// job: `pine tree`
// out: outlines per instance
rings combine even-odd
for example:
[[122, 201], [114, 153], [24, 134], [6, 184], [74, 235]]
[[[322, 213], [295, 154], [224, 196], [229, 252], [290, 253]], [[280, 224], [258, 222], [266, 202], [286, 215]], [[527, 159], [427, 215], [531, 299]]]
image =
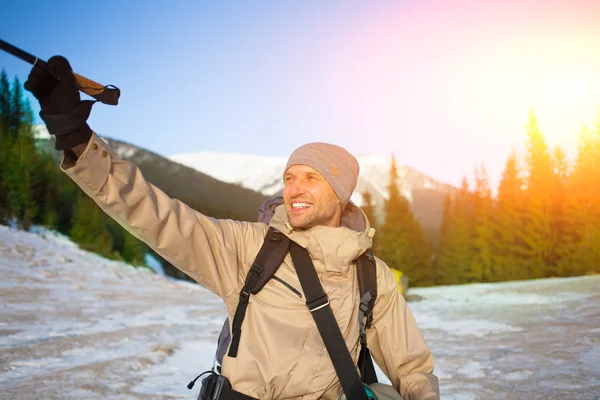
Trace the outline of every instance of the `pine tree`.
[[8, 159], [8, 163], [4, 172], [4, 182], [6, 189], [7, 207], [10, 217], [16, 218], [24, 229], [29, 229], [33, 222], [38, 212], [39, 204], [36, 200], [37, 190], [40, 184], [40, 176], [38, 167], [39, 159], [33, 148], [30, 138], [25, 135], [20, 135], [16, 143], [11, 147]]
[[482, 164], [475, 172], [475, 187], [472, 199], [471, 235], [472, 233], [471, 245], [472, 253], [470, 261], [471, 268], [470, 272], [473, 278], [478, 281], [489, 282], [495, 280], [495, 260], [492, 253], [492, 241], [493, 237], [492, 216], [492, 203], [491, 192], [488, 181], [487, 174]]
[[72, 226], [70, 232], [70, 237], [79, 244], [81, 248], [95, 252], [106, 257], [114, 257], [113, 250], [113, 239], [107, 227], [106, 217], [98, 206], [82, 192], [78, 192]]
[[10, 125], [11, 101], [12, 95], [8, 78], [6, 73], [3, 69], [0, 74], [0, 138], [4, 139], [9, 136], [10, 129]]
[[463, 177], [460, 189], [455, 199], [452, 213], [453, 217], [452, 226], [452, 239], [450, 244], [451, 264], [451, 274], [455, 275], [454, 280], [460, 283], [466, 283], [477, 282], [479, 277], [472, 269], [471, 261], [472, 253], [472, 207], [473, 197], [470, 191], [467, 178]]
[[411, 272], [414, 267], [414, 261], [413, 250], [406, 238], [406, 228], [403, 220], [405, 215], [405, 210], [408, 206], [408, 201], [400, 192], [398, 185], [398, 175], [394, 157], [392, 160], [390, 174], [390, 182], [388, 185], [388, 197], [384, 204], [385, 218], [384, 222], [381, 228], [381, 234], [379, 240], [379, 253], [383, 259], [390, 267], [401, 270], [412, 280]]
[[[9, 127], [9, 133], [15, 141], [17, 139], [20, 133], [23, 133], [23, 129], [27, 129], [27, 134], [30, 134], [31, 122], [33, 118], [28, 116], [25, 107], [22, 91], [22, 87], [19, 80], [16, 76], [13, 82], [9, 108], [10, 109], [8, 121]], [[22, 125], [29, 123], [29, 126], [25, 127]]]
[[[362, 201], [363, 205], [361, 207], [364, 213], [370, 224], [370, 226], [376, 230], [378, 229], [377, 219], [375, 205], [373, 200], [372, 195], [367, 187], [362, 194]], [[377, 253], [376, 244], [375, 240], [377, 236], [373, 237], [373, 243], [371, 249], [373, 253]]]
[[593, 227], [588, 235], [589, 241], [589, 246], [592, 250], [591, 263], [589, 263], [583, 273], [600, 273], [600, 113], [599, 111], [597, 118], [593, 135], [593, 140], [595, 152], [595, 167], [590, 177], [591, 181], [594, 186], [594, 190], [591, 196], [590, 211], [591, 219], [591, 223]]
[[568, 239], [567, 246], [563, 246], [563, 253], [558, 268], [559, 273], [564, 276], [581, 275], [593, 271], [600, 272], [600, 120], [600, 113], [599, 113], [595, 129], [591, 131], [584, 127], [578, 138], [579, 142], [578, 151], [570, 181], [571, 185], [567, 199], [568, 206], [565, 210], [565, 235]]
[[525, 264], [529, 278], [539, 278], [547, 276], [549, 266], [552, 261], [552, 231], [551, 198], [553, 193], [552, 184], [554, 176], [552, 169], [551, 158], [543, 135], [540, 130], [536, 118], [531, 110], [527, 127], [527, 134], [528, 138], [526, 163], [527, 167], [526, 190], [526, 213], [523, 220], [523, 227], [527, 249], [525, 256]]
[[452, 251], [451, 247], [452, 241], [453, 227], [452, 223], [454, 218], [453, 211], [453, 198], [449, 191], [445, 197], [442, 222], [437, 250], [434, 259], [435, 280], [436, 284], [447, 284], [460, 283], [455, 279], [456, 275], [452, 263]]
[[527, 278], [527, 272], [523, 264], [523, 259], [526, 254], [526, 244], [522, 227], [522, 222], [524, 218], [525, 208], [524, 182], [522, 178], [516, 152], [513, 150], [507, 160], [505, 166], [498, 189], [495, 211], [494, 237], [493, 252], [497, 261], [497, 280], [518, 280]]
[[12, 97], [9, 82], [5, 71], [3, 69], [0, 74], [0, 223], [6, 223], [9, 217], [8, 202], [7, 194], [8, 189], [4, 180], [8, 163], [8, 159], [13, 141], [9, 134], [10, 106], [10, 101]]
[[60, 200], [60, 195], [58, 189], [61, 171], [55, 166], [54, 160], [48, 156], [44, 156], [41, 167], [40, 167], [43, 174], [42, 185], [40, 189], [41, 195], [43, 198], [40, 204], [40, 215], [41, 213], [40, 223], [50, 229], [59, 229], [59, 212], [58, 208]]
[[145, 258], [146, 248], [144, 244], [138, 239], [129, 232], [125, 231], [124, 236], [123, 244], [123, 248], [121, 254], [124, 260], [134, 266], [145, 266]]
[[[15, 218], [21, 226], [27, 229], [32, 225], [38, 213], [39, 205], [39, 190], [41, 182], [40, 169], [39, 171], [40, 158], [35, 149], [32, 136], [32, 126], [33, 116], [28, 103], [24, 101], [20, 82], [16, 77], [11, 91], [9, 87], [8, 100], [8, 106], [5, 98], [0, 101], [2, 110], [8, 113], [2, 121], [8, 126], [4, 131], [9, 133], [2, 137], [7, 146], [2, 153], [4, 164], [1, 171], [3, 213], [6, 218]], [[1, 87], [6, 83], [0, 83]], [[1, 88], [0, 93], [5, 91]]]
[[551, 184], [550, 210], [551, 220], [552, 244], [551, 252], [546, 276], [560, 276], [561, 274], [559, 266], [562, 258], [568, 254], [568, 248], [573, 246], [571, 231], [572, 227], [569, 221], [569, 212], [568, 208], [573, 206], [573, 202], [569, 192], [570, 187], [569, 176], [569, 171], [570, 167], [565, 153], [560, 147], [556, 147], [552, 155], [553, 180]]
[[390, 267], [401, 270], [411, 282], [411, 286], [430, 285], [434, 283], [435, 278], [428, 255], [428, 248], [422, 234], [420, 226], [414, 217], [409, 201], [400, 192], [398, 184], [398, 174], [394, 157], [392, 159], [390, 174], [390, 182], [388, 186], [388, 198], [385, 203], [385, 221], [381, 228], [381, 234], [379, 240], [378, 250], [381, 257]]

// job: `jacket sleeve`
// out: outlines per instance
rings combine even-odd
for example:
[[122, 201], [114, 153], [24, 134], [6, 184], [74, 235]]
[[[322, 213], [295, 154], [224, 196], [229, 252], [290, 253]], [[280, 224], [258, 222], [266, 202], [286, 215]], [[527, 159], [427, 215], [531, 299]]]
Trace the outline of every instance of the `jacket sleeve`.
[[195, 211], [182, 202], [169, 197], [159, 189], [145, 180], [139, 168], [133, 164], [123, 160], [97, 135], [93, 134], [86, 149], [76, 163], [64, 157], [60, 167], [71, 179], [109, 215], [133, 235], [144, 242], [176, 267], [220, 297], [225, 298], [239, 288], [244, 271], [239, 270], [248, 258], [245, 243], [261, 243], [267, 228], [264, 224], [214, 219]]
[[410, 310], [399, 290], [393, 272], [378, 259], [377, 267], [378, 294], [375, 306], [372, 326], [367, 331], [368, 346], [375, 361], [390, 380], [396, 390], [400, 393], [404, 400], [432, 400], [440, 398], [438, 379], [433, 373], [434, 363], [432, 354], [420, 331]]

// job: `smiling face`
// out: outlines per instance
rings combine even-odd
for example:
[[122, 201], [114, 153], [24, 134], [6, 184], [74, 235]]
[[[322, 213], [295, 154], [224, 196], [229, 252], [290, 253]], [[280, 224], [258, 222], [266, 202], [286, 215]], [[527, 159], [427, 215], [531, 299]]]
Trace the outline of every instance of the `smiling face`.
[[290, 223], [294, 228], [307, 229], [318, 225], [333, 226], [339, 226], [342, 207], [340, 202], [337, 196], [327, 181], [317, 171], [310, 167], [305, 165], [293, 165], [284, 173], [284, 185], [283, 196], [287, 214]]

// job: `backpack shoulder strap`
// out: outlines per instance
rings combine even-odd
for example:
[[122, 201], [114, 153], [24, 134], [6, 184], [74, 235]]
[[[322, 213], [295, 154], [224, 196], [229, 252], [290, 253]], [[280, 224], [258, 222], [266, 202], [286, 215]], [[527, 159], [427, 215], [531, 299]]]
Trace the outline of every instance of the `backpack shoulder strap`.
[[238, 305], [233, 319], [231, 344], [228, 352], [229, 357], [236, 357], [238, 350], [240, 339], [242, 322], [244, 320], [249, 300], [250, 294], [257, 294], [274, 275], [277, 270], [282, 263], [289, 249], [290, 241], [285, 235], [270, 226], [262, 246], [246, 277], [245, 283], [241, 291]]
[[370, 384], [378, 382], [376, 373], [370, 352], [368, 348], [367, 341], [366, 328], [370, 328], [373, 318], [373, 310], [377, 296], [377, 277], [376, 262], [374, 257], [369, 249], [357, 259], [356, 264], [360, 295], [359, 322], [360, 330], [361, 350], [359, 355], [358, 366], [361, 378], [366, 384]]
[[366, 316], [366, 328], [370, 328], [373, 317], [373, 310], [377, 295], [377, 280], [376, 261], [371, 251], [367, 249], [357, 260], [357, 271], [361, 302], [361, 313], [364, 313], [361, 318], [362, 321]]
[[292, 242], [290, 249], [292, 260], [306, 299], [306, 305], [314, 320], [340, 382], [347, 399], [356, 400], [368, 400], [361, 378], [357, 370], [330, 305], [329, 299], [323, 288], [308, 251], [297, 244]]

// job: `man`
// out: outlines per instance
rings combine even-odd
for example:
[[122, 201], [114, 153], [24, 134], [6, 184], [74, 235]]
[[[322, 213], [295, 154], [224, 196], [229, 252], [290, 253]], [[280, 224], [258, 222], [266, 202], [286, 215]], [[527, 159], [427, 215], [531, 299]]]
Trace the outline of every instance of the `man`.
[[[48, 62], [50, 73], [39, 67], [33, 67], [25, 86], [41, 103], [40, 115], [56, 139], [56, 149], [65, 151], [61, 168], [109, 215], [171, 263], [224, 300], [230, 321], [234, 315], [245, 278], [263, 242], [268, 224], [215, 219], [196, 212], [180, 201], [173, 199], [145, 180], [136, 166], [119, 158], [86, 124], [92, 103], [81, 102], [78, 91], [74, 89], [71, 66], [63, 57], [53, 57]], [[284, 175], [284, 205], [278, 206], [269, 224], [308, 251], [317, 272], [354, 363], [359, 359], [359, 295], [354, 261], [371, 246], [373, 231], [361, 210], [349, 201], [360, 171], [356, 159], [341, 147], [323, 143], [311, 143], [299, 148], [290, 156]], [[275, 276], [258, 295], [251, 297], [236, 358], [225, 356], [221, 373], [227, 377], [236, 391], [257, 399], [335, 399], [340, 391], [340, 383], [320, 335], [302, 297], [300, 282], [288, 254]], [[438, 379], [433, 374], [433, 358], [408, 307], [398, 289], [393, 273], [381, 260], [377, 260], [378, 293], [371, 327], [367, 333], [369, 348], [375, 360], [404, 399], [439, 399]]]

